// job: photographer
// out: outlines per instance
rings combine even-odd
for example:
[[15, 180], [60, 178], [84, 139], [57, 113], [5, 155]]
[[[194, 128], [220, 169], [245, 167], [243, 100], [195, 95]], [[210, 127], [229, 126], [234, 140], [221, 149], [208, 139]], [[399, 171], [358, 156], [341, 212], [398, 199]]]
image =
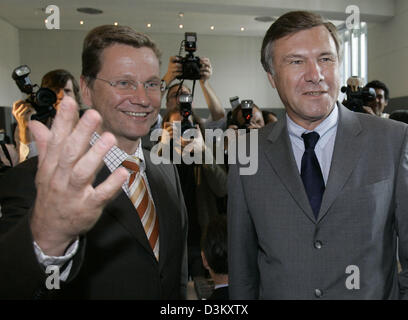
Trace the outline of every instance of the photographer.
[[382, 82], [378, 80], [373, 80], [365, 85], [365, 88], [373, 88], [376, 94], [376, 98], [368, 103], [368, 105], [363, 107], [368, 113], [384, 118], [388, 118], [389, 114], [383, 112], [385, 108], [388, 104], [389, 98], [389, 90], [387, 86]]
[[[232, 111], [231, 118], [227, 125], [229, 129], [235, 129], [233, 130], [242, 129], [259, 129], [265, 126], [265, 124], [262, 112], [258, 106], [250, 100], [245, 100]], [[248, 101], [252, 106], [247, 106], [251, 109], [248, 110], [249, 116], [244, 117], [242, 105], [244, 101]], [[246, 119], [244, 118], [249, 117]]]
[[[209, 110], [210, 112], [210, 116], [208, 120], [216, 121], [222, 119], [225, 115], [225, 111], [209, 82], [210, 77], [212, 76], [213, 70], [209, 58], [201, 57], [200, 60], [200, 78], [199, 82]], [[178, 90], [180, 94], [186, 92], [191, 93], [190, 89], [184, 85], [179, 89], [180, 84], [171, 85], [172, 82], [178, 77], [182, 76], [182, 65], [180, 62], [180, 57], [176, 56], [172, 56], [169, 60], [168, 70], [163, 79], [168, 90], [166, 98], [166, 106], [167, 110], [174, 110], [177, 106]]]
[[[195, 139], [186, 139], [182, 138], [180, 132], [175, 133], [175, 122], [183, 122], [184, 118], [178, 109], [174, 109], [167, 112], [163, 119], [163, 128], [167, 133], [162, 136], [161, 145], [165, 145], [170, 146], [170, 160], [176, 165], [188, 214], [189, 227], [188, 240], [188, 253], [189, 275], [193, 278], [197, 276], [204, 276], [205, 272], [201, 257], [200, 241], [202, 232], [207, 226], [211, 218], [221, 213], [217, 200], [227, 195], [227, 176], [226, 171], [223, 166], [216, 164], [215, 158], [204, 141], [202, 132], [203, 128], [199, 119], [193, 113], [187, 118], [190, 123], [190, 128], [196, 129], [198, 134]], [[186, 164], [181, 157], [181, 163], [177, 163], [171, 156], [173, 149], [180, 155], [191, 150], [202, 152], [202, 163], [198, 163]], [[210, 159], [213, 161], [204, 161], [204, 159]]]
[[[19, 162], [25, 161], [27, 159], [37, 155], [36, 147], [29, 129], [27, 125], [32, 115], [37, 114], [33, 107], [29, 102], [22, 100], [18, 100], [13, 105], [12, 112], [18, 124], [16, 130], [18, 130], [17, 149], [19, 152]], [[81, 103], [81, 99], [79, 90], [79, 86], [73, 75], [67, 71], [62, 69], [58, 69], [49, 72], [42, 77], [41, 88], [50, 88], [57, 96], [57, 100], [53, 107], [58, 110], [60, 102], [64, 97], [66, 95], [74, 98], [79, 106]], [[52, 117], [48, 117], [47, 119], [44, 119], [45, 124], [50, 128], [52, 121]]]

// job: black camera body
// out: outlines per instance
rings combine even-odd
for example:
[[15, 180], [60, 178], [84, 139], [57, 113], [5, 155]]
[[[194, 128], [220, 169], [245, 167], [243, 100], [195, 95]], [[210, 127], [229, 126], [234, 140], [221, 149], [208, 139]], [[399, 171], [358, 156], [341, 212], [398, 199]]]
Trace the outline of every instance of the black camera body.
[[362, 106], [367, 106], [371, 102], [376, 99], [376, 91], [372, 88], [362, 88], [358, 87], [357, 91], [353, 91], [351, 87], [347, 86], [348, 87], [342, 87], [341, 90], [344, 93], [346, 93], [346, 99], [343, 103], [346, 107], [352, 111], [357, 112], [366, 113]]
[[[246, 129], [248, 133], [249, 131], [250, 121], [251, 121], [253, 114], [253, 100], [242, 100], [240, 104], [239, 102], [239, 98], [237, 97], [233, 97], [229, 99], [233, 108], [228, 114], [227, 117], [227, 127], [231, 125], [234, 125], [238, 127], [238, 129]], [[232, 114], [233, 110], [240, 105], [241, 109], [242, 115], [244, 119], [244, 124], [238, 123], [237, 119], [233, 119]]]
[[192, 104], [193, 98], [191, 94], [181, 94], [179, 97], [179, 102], [180, 114], [182, 115], [183, 119], [181, 123], [181, 134], [183, 134], [186, 130], [194, 128], [194, 127], [191, 123], [188, 118], [192, 113]]
[[244, 124], [244, 128], [248, 128], [250, 124], [251, 119], [252, 119], [253, 101], [251, 100], [242, 100], [241, 103], [241, 107], [242, 115], [244, 119], [245, 123]]
[[179, 56], [179, 62], [182, 66], [182, 75], [176, 77], [180, 80], [182, 79], [191, 80], [198, 80], [201, 78], [200, 71], [201, 66], [200, 57], [194, 56], [194, 51], [195, 52], [197, 48], [196, 44], [197, 40], [197, 33], [187, 32], [185, 33], [184, 48], [187, 56], [183, 57]]
[[29, 75], [31, 71], [27, 65], [23, 65], [18, 67], [14, 70], [12, 74], [12, 78], [16, 83], [20, 91], [28, 95], [26, 102], [30, 103], [37, 113], [33, 115], [32, 114], [31, 119], [41, 121], [54, 117], [56, 113], [54, 106], [57, 100], [57, 96], [51, 89], [47, 88], [40, 88], [36, 91], [33, 89], [39, 85], [33, 85], [30, 80]]
[[347, 86], [343, 86], [341, 89], [342, 93], [346, 93], [346, 99], [343, 103], [349, 110], [362, 113], [367, 113], [362, 106], [367, 106], [371, 102], [376, 99], [376, 94], [374, 88], [362, 88], [363, 84], [363, 80], [356, 76], [352, 76], [347, 79]]

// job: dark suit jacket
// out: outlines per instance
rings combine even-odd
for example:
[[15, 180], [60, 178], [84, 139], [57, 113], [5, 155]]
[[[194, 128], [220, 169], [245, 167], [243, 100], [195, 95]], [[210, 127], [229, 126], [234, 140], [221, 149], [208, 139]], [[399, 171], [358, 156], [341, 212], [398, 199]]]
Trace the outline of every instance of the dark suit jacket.
[[229, 297], [228, 286], [224, 287], [222, 287], [214, 290], [212, 294], [207, 300], [229, 300]]
[[[177, 171], [173, 165], [152, 165], [149, 154], [145, 151], [146, 172], [159, 220], [160, 246], [160, 257], [157, 261], [149, 244], [139, 217], [133, 205], [122, 189], [118, 196], [106, 206], [100, 218], [92, 229], [81, 237], [79, 250], [73, 260], [73, 265], [67, 283], [62, 283], [60, 290], [44, 291], [45, 275], [44, 270], [37, 261], [33, 248], [33, 240], [29, 225], [30, 209], [33, 205], [35, 198], [34, 180], [37, 164], [37, 158], [28, 160], [9, 172], [0, 182], [0, 200], [3, 216], [0, 221], [0, 299], [5, 298], [29, 299], [33, 298], [92, 299], [175, 299], [184, 298], [187, 278], [186, 242], [187, 232], [187, 217]], [[105, 180], [110, 173], [105, 165], [97, 175], [95, 185]]]
[[[392, 299], [408, 296], [408, 162], [407, 125], [369, 115], [354, 113], [339, 105], [339, 120], [329, 176], [317, 222], [313, 214], [294, 158], [285, 119], [265, 127], [259, 132], [258, 169], [255, 175], [239, 175], [239, 166], [231, 166], [229, 174], [229, 282], [231, 299]], [[399, 256], [403, 272], [397, 275], [397, 235], [399, 239]]]

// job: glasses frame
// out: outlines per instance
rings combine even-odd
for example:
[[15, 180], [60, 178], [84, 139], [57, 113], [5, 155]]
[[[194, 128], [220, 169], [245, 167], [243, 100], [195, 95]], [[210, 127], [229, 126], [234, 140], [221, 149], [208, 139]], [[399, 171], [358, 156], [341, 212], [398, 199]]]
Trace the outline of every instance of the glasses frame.
[[[152, 90], [148, 87], [148, 83], [153, 81], [142, 82], [142, 81], [127, 80], [123, 79], [115, 81], [112, 81], [104, 79], [98, 77], [94, 77], [94, 79], [102, 81], [107, 83], [112, 87], [119, 91], [120, 92], [128, 90], [126, 89], [121, 89], [117, 88], [118, 83], [122, 81], [125, 81], [129, 82], [131, 87], [129, 89], [136, 91], [139, 84], [143, 84], [144, 89], [148, 92], [156, 92], [156, 89]], [[157, 92], [162, 92], [165, 91], [161, 88], [160, 81], [158, 83]]]

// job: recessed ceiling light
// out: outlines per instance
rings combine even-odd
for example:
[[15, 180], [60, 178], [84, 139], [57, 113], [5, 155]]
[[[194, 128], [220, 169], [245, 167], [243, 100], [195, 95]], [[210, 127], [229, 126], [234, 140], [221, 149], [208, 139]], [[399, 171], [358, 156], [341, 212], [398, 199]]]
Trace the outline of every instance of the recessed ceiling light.
[[81, 20], [80, 23], [82, 26], [84, 23], [84, 21]]
[[272, 22], [276, 20], [276, 19], [270, 16], [257, 16], [259, 17], [255, 17], [254, 20], [261, 22]]
[[212, 30], [215, 30], [215, 26], [210, 26], [211, 31]]
[[94, 8], [82, 7], [84, 8], [77, 8], [76, 10], [79, 12], [87, 14], [91, 14], [95, 15], [98, 14], [102, 14], [103, 12], [102, 10]]
[[46, 19], [43, 21], [46, 23], [48, 23], [48, 20]]
[[181, 18], [185, 17], [184, 16], [184, 13], [183, 12], [179, 12], [178, 16]]
[[147, 25], [147, 28], [150, 28], [152, 26], [149, 22]]
[[183, 27], [183, 24], [180, 24], [179, 27], [181, 29], [183, 29], [184, 25]]
[[245, 29], [246, 28], [242, 27], [241, 26], [240, 31], [245, 31]]

